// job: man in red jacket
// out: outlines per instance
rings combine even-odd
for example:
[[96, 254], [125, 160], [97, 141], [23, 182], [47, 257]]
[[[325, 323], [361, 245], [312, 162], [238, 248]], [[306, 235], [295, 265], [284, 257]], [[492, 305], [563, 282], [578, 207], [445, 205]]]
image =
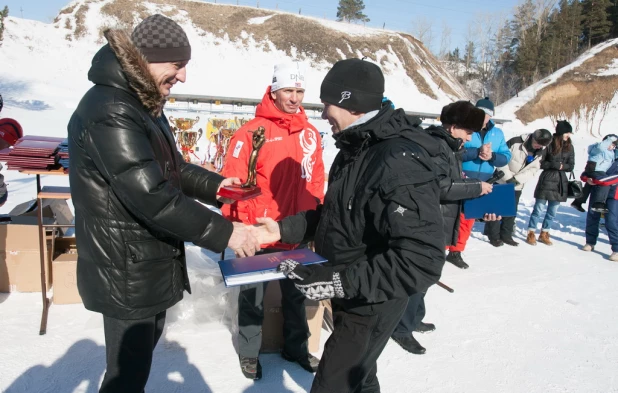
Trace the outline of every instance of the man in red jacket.
[[[255, 198], [224, 206], [222, 212], [227, 219], [255, 225], [257, 217], [268, 217], [279, 220], [302, 211], [315, 209], [322, 201], [324, 196], [324, 168], [320, 134], [309, 122], [302, 106], [305, 88], [304, 72], [300, 63], [275, 65], [273, 79], [256, 111], [256, 117], [238, 130], [231, 139], [222, 174], [239, 178], [244, 182], [247, 176], [248, 160], [252, 150], [252, 132], [261, 126], [265, 128], [266, 141], [259, 151], [256, 168], [257, 185], [261, 188], [262, 194]], [[248, 379], [260, 379], [262, 372], [258, 357], [262, 339], [261, 330], [264, 315], [263, 300], [266, 283], [241, 286], [238, 303], [239, 307], [239, 356], [242, 372]], [[285, 341], [282, 355], [286, 360], [298, 362], [306, 371], [315, 372], [319, 363], [318, 359], [309, 354], [307, 343], [309, 333], [304, 305], [304, 296], [289, 279], [279, 280], [282, 294], [282, 308], [284, 319], [283, 333]], [[261, 245], [264, 253], [281, 251], [303, 246], [278, 243]]]

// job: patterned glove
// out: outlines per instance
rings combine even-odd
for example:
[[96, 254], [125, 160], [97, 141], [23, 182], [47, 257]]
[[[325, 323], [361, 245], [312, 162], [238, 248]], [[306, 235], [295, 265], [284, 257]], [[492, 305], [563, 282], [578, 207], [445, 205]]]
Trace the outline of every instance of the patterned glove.
[[333, 298], [345, 298], [345, 293], [340, 278], [340, 272], [334, 272], [332, 268], [319, 265], [315, 265], [305, 266], [291, 259], [286, 259], [278, 266], [278, 271], [282, 272], [290, 279], [297, 281], [295, 285], [308, 299], [316, 301]]

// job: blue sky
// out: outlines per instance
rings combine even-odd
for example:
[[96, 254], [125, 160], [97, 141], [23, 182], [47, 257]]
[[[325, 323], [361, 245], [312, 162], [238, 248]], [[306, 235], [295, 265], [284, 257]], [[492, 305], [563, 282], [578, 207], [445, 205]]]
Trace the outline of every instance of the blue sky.
[[[452, 29], [451, 42], [451, 48], [458, 46], [463, 50], [466, 33], [469, 25], [477, 20], [479, 13], [498, 15], [511, 15], [514, 6], [518, 4], [520, 0], [430, 0], [365, 0], [365, 13], [371, 20], [368, 26], [381, 28], [385, 23], [387, 29], [396, 30], [411, 33], [415, 32], [414, 26], [423, 18], [428, 21], [432, 21], [434, 41], [433, 46], [438, 49], [443, 23], [448, 24]], [[279, 9], [296, 13], [301, 9], [302, 14], [327, 18], [335, 20], [338, 0], [208, 0], [207, 3], [219, 3], [236, 4], [256, 6], [259, 1], [260, 8]], [[69, 0], [0, 0], [0, 7], [8, 4], [11, 15], [21, 17], [23, 8], [23, 17], [42, 21], [49, 22], [57, 15], [59, 10], [69, 3]]]

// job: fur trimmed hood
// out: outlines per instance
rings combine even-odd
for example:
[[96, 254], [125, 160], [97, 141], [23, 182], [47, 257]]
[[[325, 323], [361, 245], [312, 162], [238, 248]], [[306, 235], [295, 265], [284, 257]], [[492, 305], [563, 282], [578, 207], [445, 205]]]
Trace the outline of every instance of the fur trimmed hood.
[[166, 100], [159, 90], [158, 86], [148, 69], [148, 62], [131, 40], [129, 33], [124, 30], [114, 29], [108, 29], [103, 34], [109, 42], [93, 57], [92, 66], [89, 72], [89, 80], [96, 84], [106, 85], [125, 90], [137, 97], [150, 114], [155, 118], [161, 116]]

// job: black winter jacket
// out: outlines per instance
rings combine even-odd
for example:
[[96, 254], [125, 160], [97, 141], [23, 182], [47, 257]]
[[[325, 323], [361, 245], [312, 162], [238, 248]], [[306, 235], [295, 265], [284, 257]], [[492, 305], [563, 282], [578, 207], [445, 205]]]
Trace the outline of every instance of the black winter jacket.
[[430, 156], [438, 153], [435, 141], [419, 126], [420, 119], [406, 116], [403, 110], [393, 110], [388, 102], [376, 116], [365, 123], [347, 129], [335, 136], [337, 146], [340, 150], [331, 167], [327, 192], [321, 211], [308, 211], [283, 219], [280, 223], [282, 242], [297, 243], [314, 235], [316, 251], [328, 259], [328, 264], [340, 273], [345, 293], [353, 302], [376, 303], [395, 298], [403, 298], [417, 292], [424, 292], [439, 279], [445, 260], [445, 247], [439, 201], [440, 191]]
[[[573, 171], [575, 164], [574, 150], [571, 145], [571, 150], [567, 152], [563, 151], [555, 155], [552, 150], [553, 143], [547, 147], [546, 153], [541, 165], [542, 172], [537, 184], [534, 195], [535, 199], [542, 199], [550, 201], [566, 202], [568, 194], [568, 178], [566, 173]], [[562, 169], [559, 168], [562, 163]]]
[[436, 140], [439, 150], [438, 154], [432, 157], [440, 185], [440, 200], [441, 208], [444, 224], [444, 232], [446, 245], [456, 245], [459, 231], [460, 214], [462, 209], [462, 200], [476, 198], [482, 193], [481, 181], [477, 179], [466, 178], [462, 178], [462, 158], [460, 149], [462, 145], [462, 140], [454, 137], [441, 126], [431, 126], [427, 130], [432, 137]]
[[82, 98], [68, 125], [69, 149], [71, 158], [70, 183], [75, 212], [76, 234], [78, 251], [77, 278], [79, 292], [87, 309], [118, 319], [140, 319], [155, 315], [181, 300], [184, 289], [190, 291], [184, 252], [184, 240], [218, 252], [225, 249], [233, 229], [232, 224], [196, 201], [215, 204], [217, 189], [223, 178], [198, 166], [185, 163], [178, 152], [168, 123], [162, 112], [164, 99], [148, 70], [147, 64], [126, 33], [119, 31], [105, 33], [109, 42], [94, 56], [88, 76], [95, 85]]

